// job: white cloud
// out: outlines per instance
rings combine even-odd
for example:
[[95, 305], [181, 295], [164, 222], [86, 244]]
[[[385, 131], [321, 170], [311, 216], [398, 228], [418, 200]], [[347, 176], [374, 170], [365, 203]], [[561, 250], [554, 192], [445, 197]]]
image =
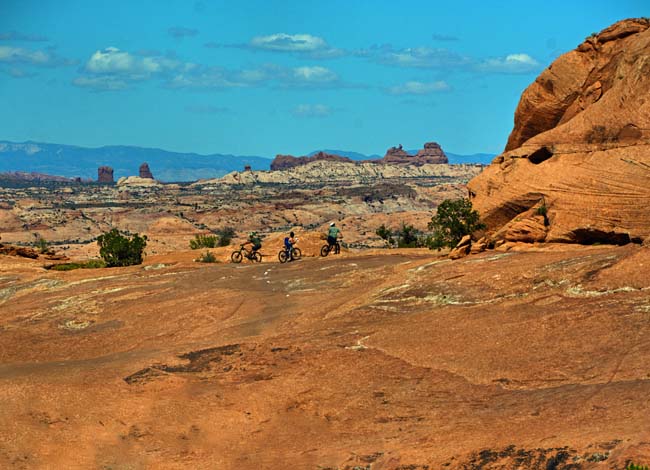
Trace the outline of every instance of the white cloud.
[[478, 70], [483, 72], [490, 73], [521, 74], [538, 72], [542, 66], [539, 62], [529, 55], [524, 53], [509, 54], [506, 57], [486, 59], [477, 66]]
[[39, 50], [31, 50], [22, 48], [6, 46], [0, 46], [0, 62], [19, 63], [26, 63], [34, 65], [52, 65], [53, 57], [45, 51]]
[[322, 38], [306, 34], [301, 34], [291, 35], [283, 33], [279, 33], [266, 36], [258, 36], [253, 38], [250, 42], [250, 47], [270, 50], [292, 52], [309, 52], [327, 48], [327, 44]]
[[449, 50], [440, 48], [418, 47], [414, 48], [396, 49], [389, 45], [372, 48], [358, 52], [358, 55], [369, 57], [373, 60], [382, 64], [400, 67], [417, 68], [462, 68], [472, 63], [470, 58]]
[[389, 93], [397, 95], [403, 95], [407, 94], [416, 95], [424, 95], [436, 92], [442, 92], [451, 90], [451, 87], [444, 81], [427, 82], [411, 81], [406, 82], [406, 83], [388, 88]]
[[165, 57], [159, 56], [136, 56], [114, 47], [108, 47], [101, 51], [96, 51], [90, 58], [86, 64], [85, 71], [95, 74], [107, 74], [128, 75], [133, 80], [146, 78], [152, 74], [156, 74], [174, 70], [182, 66], [179, 61]]
[[332, 113], [332, 109], [329, 106], [321, 104], [301, 104], [293, 108], [291, 112], [294, 116], [299, 117], [324, 117], [328, 116]]
[[327, 68], [318, 66], [305, 66], [301, 67], [293, 68], [293, 77], [297, 82], [301, 82], [306, 84], [327, 83], [337, 82], [338, 78], [337, 74]]
[[73, 85], [82, 88], [87, 88], [96, 91], [119, 91], [128, 88], [128, 82], [122, 79], [112, 76], [97, 76], [87, 77], [83, 76], [75, 78], [72, 82]]

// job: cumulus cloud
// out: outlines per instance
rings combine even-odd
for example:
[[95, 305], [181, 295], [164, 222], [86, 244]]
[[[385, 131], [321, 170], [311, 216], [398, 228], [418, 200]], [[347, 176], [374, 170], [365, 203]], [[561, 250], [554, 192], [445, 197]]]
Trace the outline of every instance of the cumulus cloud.
[[[323, 38], [309, 34], [296, 34], [276, 33], [270, 35], [253, 37], [248, 43], [242, 44], [229, 44], [224, 46], [253, 50], [254, 51], [266, 51], [288, 53], [312, 59], [325, 59], [338, 57], [345, 55], [345, 51], [331, 47]], [[221, 45], [213, 42], [204, 45], [211, 48], [221, 47]]]
[[8, 32], [0, 32], [0, 40], [18, 41], [37, 42], [44, 42], [49, 41], [47, 37], [40, 35], [28, 34], [15, 31], [10, 31]]
[[329, 116], [332, 112], [332, 110], [329, 106], [321, 104], [300, 104], [291, 110], [292, 114], [297, 117], [325, 117]]
[[167, 30], [169, 35], [177, 39], [182, 39], [185, 37], [189, 37], [196, 36], [199, 32], [198, 30], [189, 28], [181, 27], [172, 27]]
[[425, 82], [413, 81], [408, 81], [406, 83], [388, 88], [388, 93], [396, 95], [425, 95], [437, 92], [443, 92], [451, 90], [451, 87], [444, 81]]
[[0, 62], [9, 63], [21, 63], [36, 66], [51, 67], [73, 65], [75, 61], [63, 58], [57, 55], [53, 48], [42, 50], [33, 50], [24, 48], [7, 46], [0, 46]]
[[85, 66], [85, 70], [90, 73], [97, 74], [114, 74], [130, 76], [131, 79], [143, 79], [155, 74], [163, 73], [177, 69], [183, 65], [177, 60], [162, 56], [136, 56], [114, 47], [108, 47], [103, 50], [95, 52], [90, 58]]
[[517, 53], [515, 54], [511, 54], [504, 57], [486, 59], [477, 65], [477, 69], [482, 72], [489, 73], [520, 74], [532, 73], [540, 70], [541, 66], [539, 62], [529, 55], [524, 53]]
[[84, 76], [75, 78], [72, 82], [73, 85], [77, 87], [90, 89], [97, 92], [106, 91], [120, 91], [128, 88], [128, 84], [126, 80], [112, 76], [95, 76], [89, 77]]
[[292, 75], [296, 82], [307, 84], [323, 84], [336, 82], [339, 79], [336, 73], [324, 67], [316, 66], [305, 66], [301, 67], [293, 68]]
[[389, 45], [378, 46], [365, 50], [359, 51], [358, 55], [365, 56], [376, 62], [386, 65], [410, 68], [420, 68], [433, 69], [438, 68], [445, 69], [462, 68], [466, 67], [472, 63], [472, 59], [444, 48], [435, 48], [423, 47], [396, 49]]

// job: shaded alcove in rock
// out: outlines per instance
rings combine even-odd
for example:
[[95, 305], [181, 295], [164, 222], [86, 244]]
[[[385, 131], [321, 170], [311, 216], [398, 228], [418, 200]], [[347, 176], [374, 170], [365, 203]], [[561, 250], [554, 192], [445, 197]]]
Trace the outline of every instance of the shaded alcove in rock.
[[537, 165], [547, 160], [553, 156], [553, 153], [546, 147], [542, 147], [531, 154], [527, 157], [530, 162]]
[[629, 233], [613, 232], [608, 232], [601, 230], [589, 228], [575, 229], [572, 234], [576, 243], [584, 245], [602, 244], [619, 245], [625, 245], [631, 243], [640, 243], [643, 241], [637, 237], [630, 237]]

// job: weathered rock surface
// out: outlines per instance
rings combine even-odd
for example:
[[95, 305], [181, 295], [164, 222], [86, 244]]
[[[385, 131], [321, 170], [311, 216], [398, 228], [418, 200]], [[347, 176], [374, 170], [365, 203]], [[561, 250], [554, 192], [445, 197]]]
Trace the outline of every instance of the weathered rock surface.
[[98, 169], [98, 183], [114, 183], [114, 169], [109, 166], [100, 166]]
[[159, 182], [151, 178], [147, 178], [132, 176], [127, 177], [123, 177], [119, 178], [117, 182], [117, 186], [162, 186]]
[[154, 178], [149, 167], [148, 163], [145, 162], [140, 165], [139, 170], [139, 177], [142, 178], [154, 179]]
[[451, 176], [455, 177], [464, 176], [471, 177], [482, 172], [483, 166], [479, 165], [456, 165], [434, 164], [415, 165], [387, 164], [380, 165], [368, 162], [354, 163], [318, 160], [305, 165], [297, 166], [281, 171], [255, 171], [233, 172], [219, 179], [200, 181], [194, 185], [221, 184], [235, 185], [242, 184], [251, 185], [261, 183], [275, 183], [279, 184], [302, 183], [321, 183], [325, 181], [336, 182], [352, 181], [357, 183], [390, 178], [414, 178], [432, 176]]
[[629, 462], [648, 464], [650, 455], [648, 440], [650, 350], [647, 346], [650, 278], [638, 266], [650, 266], [650, 248], [550, 246], [522, 252], [485, 253], [452, 262], [427, 251], [401, 250], [311, 258], [284, 265], [265, 257], [262, 263], [204, 265], [190, 261], [199, 253], [188, 251], [147, 258], [144, 266], [59, 272], [42, 270], [44, 262], [0, 255], [0, 468], [94, 468], [266, 470], [286, 469], [455, 470], [623, 470]]
[[[515, 114], [515, 125], [504, 152], [479, 176], [469, 183], [470, 194], [475, 208], [479, 210], [490, 231], [495, 232], [530, 208], [543, 202], [547, 209], [548, 227], [546, 242], [607, 243], [623, 243], [642, 240], [650, 236], [650, 183], [650, 21], [646, 19], [632, 19], [619, 22], [589, 38], [575, 50], [561, 56], [532, 83], [523, 94]], [[540, 232], [540, 226], [527, 228]]]
[[322, 160], [337, 162], [343, 162], [354, 163], [350, 158], [332, 154], [329, 154], [321, 151], [311, 156], [306, 156], [296, 157], [289, 155], [277, 155], [270, 165], [270, 169], [273, 171], [282, 170], [291, 168]]

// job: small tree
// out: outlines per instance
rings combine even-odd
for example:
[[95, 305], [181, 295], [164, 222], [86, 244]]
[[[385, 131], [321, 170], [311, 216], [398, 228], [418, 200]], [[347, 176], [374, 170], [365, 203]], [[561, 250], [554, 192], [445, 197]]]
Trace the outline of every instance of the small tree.
[[472, 209], [471, 201], [467, 199], [459, 199], [455, 200], [445, 200], [438, 206], [436, 214], [428, 225], [428, 228], [434, 232], [430, 242], [429, 248], [435, 248], [439, 250], [443, 247], [452, 247], [456, 246], [463, 236], [470, 234], [477, 230], [484, 229], [485, 225], [480, 222], [479, 213]]
[[143, 260], [143, 254], [146, 243], [147, 237], [136, 234], [131, 237], [123, 236], [116, 228], [98, 237], [97, 242], [100, 248], [100, 255], [105, 262], [107, 267], [114, 267], [127, 266], [141, 264]]

